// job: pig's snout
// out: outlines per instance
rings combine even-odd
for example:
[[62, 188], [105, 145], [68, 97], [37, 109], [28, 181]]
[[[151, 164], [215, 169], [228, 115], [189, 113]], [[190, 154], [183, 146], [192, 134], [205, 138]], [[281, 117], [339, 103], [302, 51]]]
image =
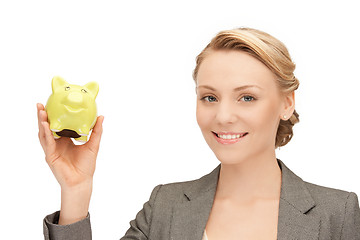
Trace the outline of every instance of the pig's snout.
[[63, 103], [66, 109], [70, 112], [78, 112], [83, 110], [87, 108], [88, 106], [88, 104], [84, 97], [81, 93], [75, 92], [71, 92], [65, 97], [62, 103]]
[[67, 96], [67, 100], [70, 104], [75, 105], [83, 105], [83, 99], [84, 101], [82, 94], [77, 92], [72, 92]]

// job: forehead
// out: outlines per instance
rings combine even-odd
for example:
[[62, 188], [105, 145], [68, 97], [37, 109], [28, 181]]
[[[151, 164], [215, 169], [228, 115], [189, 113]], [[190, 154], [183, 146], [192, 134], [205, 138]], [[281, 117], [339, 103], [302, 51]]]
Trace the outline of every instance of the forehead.
[[257, 85], [265, 89], [273, 88], [276, 87], [276, 76], [266, 65], [254, 57], [243, 51], [227, 50], [216, 50], [209, 53], [204, 59], [199, 68], [197, 78], [197, 85], [202, 85], [204, 84], [211, 85], [217, 88], [225, 88], [227, 87], [232, 88], [244, 85]]

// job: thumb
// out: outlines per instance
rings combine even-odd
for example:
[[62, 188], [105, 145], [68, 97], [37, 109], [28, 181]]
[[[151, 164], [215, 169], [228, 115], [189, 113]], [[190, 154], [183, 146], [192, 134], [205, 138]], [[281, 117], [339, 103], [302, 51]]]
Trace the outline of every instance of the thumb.
[[98, 116], [97, 119], [96, 123], [92, 131], [89, 141], [86, 143], [90, 149], [91, 150], [96, 153], [98, 152], [100, 143], [103, 130], [102, 124], [104, 120], [104, 116]]

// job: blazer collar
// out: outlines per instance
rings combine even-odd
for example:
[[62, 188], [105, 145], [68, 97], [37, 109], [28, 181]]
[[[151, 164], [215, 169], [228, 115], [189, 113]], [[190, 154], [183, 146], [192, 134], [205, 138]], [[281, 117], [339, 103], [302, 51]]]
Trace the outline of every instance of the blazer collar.
[[[281, 160], [277, 159], [278, 164], [281, 169], [282, 178], [278, 220], [277, 239], [282, 240], [288, 239], [311, 240], [318, 239], [320, 223], [320, 218], [306, 214], [315, 206], [315, 202], [306, 186], [304, 181], [290, 170]], [[201, 240], [213, 204], [221, 166], [220, 163], [212, 172], [196, 180], [189, 182], [191, 183], [188, 187], [184, 189], [184, 194], [187, 200], [177, 205], [174, 208], [172, 225], [171, 228], [172, 240], [196, 239]]]

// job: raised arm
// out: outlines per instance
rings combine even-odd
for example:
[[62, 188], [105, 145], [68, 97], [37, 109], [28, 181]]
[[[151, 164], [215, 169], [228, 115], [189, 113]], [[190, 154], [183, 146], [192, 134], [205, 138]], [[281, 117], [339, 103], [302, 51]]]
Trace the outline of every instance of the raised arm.
[[[91, 233], [88, 211], [92, 190], [93, 177], [95, 169], [97, 154], [98, 154], [102, 131], [103, 116], [99, 116], [90, 137], [89, 141], [82, 145], [75, 145], [70, 138], [62, 137], [59, 139], [54, 139], [47, 120], [47, 115], [42, 104], [38, 103], [37, 106], [39, 132], [38, 137], [45, 154], [45, 159], [50, 168], [61, 187], [61, 203], [60, 212], [51, 215], [44, 219], [44, 234], [49, 233], [44, 239], [49, 239], [50, 231], [54, 224], [64, 226], [62, 229], [67, 229], [75, 223], [88, 221], [89, 229], [85, 230]], [[78, 239], [86, 239], [84, 238], [75, 238]], [[59, 231], [62, 228], [57, 228]], [[76, 239], [74, 238], [66, 238], [69, 239]], [[54, 222], [49, 223], [50, 220]], [[53, 237], [52, 240], [57, 238]]]

